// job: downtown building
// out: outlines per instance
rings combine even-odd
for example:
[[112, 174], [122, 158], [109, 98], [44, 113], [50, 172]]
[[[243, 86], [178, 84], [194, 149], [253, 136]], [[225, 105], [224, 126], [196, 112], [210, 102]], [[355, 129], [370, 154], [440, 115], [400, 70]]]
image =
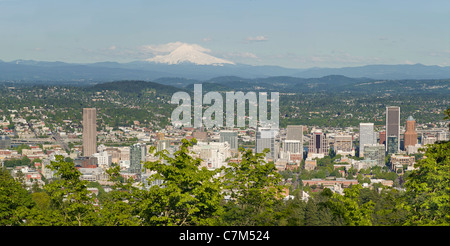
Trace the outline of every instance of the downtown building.
[[82, 124], [83, 128], [83, 133], [82, 137], [83, 143], [83, 156], [89, 157], [90, 156], [97, 152], [97, 136], [96, 113], [96, 109], [94, 108], [83, 108], [83, 120]]
[[390, 106], [386, 107], [386, 143], [385, 150], [390, 154], [394, 153], [398, 153], [400, 150], [400, 107], [394, 106]]
[[301, 161], [303, 158], [303, 134], [304, 126], [302, 125], [288, 125], [286, 129], [286, 137], [284, 141], [283, 142], [282, 148], [284, 152], [288, 155], [288, 159], [290, 160], [294, 160]]
[[220, 135], [219, 142], [221, 143], [228, 142], [229, 145], [231, 150], [232, 151], [236, 153], [238, 152], [238, 134], [236, 131], [226, 130], [222, 130], [224, 131], [220, 131]]
[[147, 149], [145, 144], [138, 143], [131, 146], [130, 147], [130, 151], [129, 160], [130, 164], [129, 169], [129, 173], [140, 174], [138, 175], [142, 174], [142, 163], [146, 161], [146, 149]]
[[301, 142], [302, 144], [303, 140], [303, 129], [304, 129], [302, 125], [288, 125], [286, 129], [286, 140], [297, 140]]
[[313, 133], [312, 132], [311, 137], [309, 142], [308, 153], [308, 158], [322, 158], [327, 155], [329, 154], [329, 141], [325, 133], [324, 133], [320, 131], [317, 131]]
[[406, 130], [404, 134], [404, 149], [407, 150], [409, 146], [411, 146], [415, 147], [418, 142], [417, 140], [416, 123], [412, 116], [409, 116], [406, 121]]
[[359, 128], [359, 133], [360, 131], [359, 138], [359, 157], [364, 157], [364, 146], [367, 145], [372, 145], [377, 143], [377, 138], [376, 134], [374, 130], [374, 123], [360, 123]]
[[266, 159], [276, 161], [278, 155], [276, 145], [275, 143], [276, 131], [270, 128], [258, 128], [256, 132], [256, 143], [255, 145], [256, 153], [263, 153], [264, 150], [267, 149], [270, 151], [266, 155]]
[[378, 166], [384, 167], [385, 165], [385, 157], [386, 155], [385, 146], [381, 144], [376, 143], [374, 144], [368, 145], [368, 144], [364, 146], [364, 160], [369, 161], [371, 160], [376, 162], [374, 163]]
[[353, 147], [353, 136], [349, 135], [336, 135], [334, 141], [334, 150], [338, 156], [339, 155], [348, 156], [348, 155], [353, 156], [355, 156], [355, 150]]

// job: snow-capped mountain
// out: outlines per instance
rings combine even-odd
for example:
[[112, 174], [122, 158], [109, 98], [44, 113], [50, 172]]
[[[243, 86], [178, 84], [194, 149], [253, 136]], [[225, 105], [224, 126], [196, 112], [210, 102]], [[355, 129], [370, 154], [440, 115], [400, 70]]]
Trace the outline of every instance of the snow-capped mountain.
[[218, 58], [205, 53], [201, 50], [196, 47], [196, 46], [184, 43], [168, 54], [166, 55], [158, 55], [152, 58], [146, 59], [146, 61], [151, 62], [169, 64], [191, 63], [199, 65], [209, 65], [220, 66], [226, 64], [230, 64], [234, 65], [235, 63], [230, 61]]

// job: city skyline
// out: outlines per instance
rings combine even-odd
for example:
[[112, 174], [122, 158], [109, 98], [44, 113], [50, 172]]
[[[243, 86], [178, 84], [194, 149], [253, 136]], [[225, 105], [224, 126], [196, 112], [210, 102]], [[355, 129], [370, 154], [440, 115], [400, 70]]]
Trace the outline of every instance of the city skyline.
[[375, 64], [414, 64], [419, 63], [427, 65], [450, 66], [449, 30], [445, 25], [450, 22], [449, 1], [408, 1], [408, 3], [385, 1], [368, 2], [352, 1], [320, 1], [316, 2], [296, 1], [179, 1], [150, 2], [130, 1], [61, 2], [43, 1], [2, 0], [0, 4], [0, 18], [3, 28], [0, 43], [0, 60], [11, 61], [19, 59], [84, 63], [107, 61], [126, 62], [149, 59], [172, 51], [181, 45], [187, 44], [196, 51], [234, 62], [253, 65], [274, 65], [293, 68], [357, 66]]

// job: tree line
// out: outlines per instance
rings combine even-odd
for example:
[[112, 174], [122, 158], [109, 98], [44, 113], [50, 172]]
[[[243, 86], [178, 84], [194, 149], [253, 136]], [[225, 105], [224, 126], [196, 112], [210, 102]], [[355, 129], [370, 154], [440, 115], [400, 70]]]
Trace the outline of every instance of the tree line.
[[58, 178], [47, 184], [39, 191], [29, 192], [4, 169], [0, 173], [0, 225], [29, 226], [187, 226], [195, 225], [212, 226], [329, 226], [434, 225], [450, 225], [449, 207], [450, 142], [441, 142], [428, 147], [425, 154], [427, 158], [420, 160], [417, 164], [418, 168], [409, 175], [405, 183], [406, 191], [402, 191], [385, 187], [380, 191], [364, 188], [360, 185], [354, 185], [344, 190], [344, 194], [334, 193], [329, 189], [313, 194], [306, 201], [298, 190], [292, 199], [285, 199], [285, 187], [281, 183], [282, 178], [273, 163], [264, 161], [264, 153], [254, 153], [250, 150], [241, 149], [241, 163], [230, 163], [227, 168], [212, 171], [205, 168], [199, 168], [201, 160], [190, 155], [189, 148], [196, 142], [184, 140], [180, 148], [172, 157], [165, 151], [154, 153], [160, 160], [153, 162], [145, 162], [144, 167], [155, 172], [147, 182], [161, 182], [148, 188], [136, 186], [132, 180], [127, 180], [122, 177], [118, 166], [109, 169], [108, 174], [114, 183], [111, 191], [95, 197], [89, 190], [87, 181], [80, 180], [81, 173], [74, 167], [73, 163], [59, 156], [50, 164]]

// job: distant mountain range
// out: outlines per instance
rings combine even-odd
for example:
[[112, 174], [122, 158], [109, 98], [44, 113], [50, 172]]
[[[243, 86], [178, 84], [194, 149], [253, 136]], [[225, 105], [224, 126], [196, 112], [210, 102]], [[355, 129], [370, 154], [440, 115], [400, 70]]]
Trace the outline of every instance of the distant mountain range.
[[[219, 77], [228, 77], [232, 76], [249, 79], [283, 76], [298, 78], [319, 78], [331, 75], [340, 75], [350, 78], [366, 78], [382, 80], [421, 79], [450, 79], [450, 67], [428, 66], [420, 64], [410, 65], [371, 65], [355, 67], [295, 69], [276, 66], [254, 66], [242, 64], [220, 63], [220, 60], [198, 54], [201, 60], [205, 61], [205, 65], [193, 63], [188, 60], [171, 60], [167, 63], [168, 57], [156, 57], [151, 61], [138, 61], [126, 63], [108, 62], [103, 62], [84, 64], [76, 64], [60, 62], [49, 62], [26, 60], [19, 60], [8, 62], [0, 61], [0, 81], [50, 81], [54, 82], [63, 81], [70, 81], [74, 83], [94, 83], [110, 81], [125, 80], [159, 81], [161, 84], [165, 81], [173, 81], [175, 77], [180, 81], [187, 80], [191, 82], [198, 80], [204, 81]], [[181, 54], [184, 50], [178, 50]]]

